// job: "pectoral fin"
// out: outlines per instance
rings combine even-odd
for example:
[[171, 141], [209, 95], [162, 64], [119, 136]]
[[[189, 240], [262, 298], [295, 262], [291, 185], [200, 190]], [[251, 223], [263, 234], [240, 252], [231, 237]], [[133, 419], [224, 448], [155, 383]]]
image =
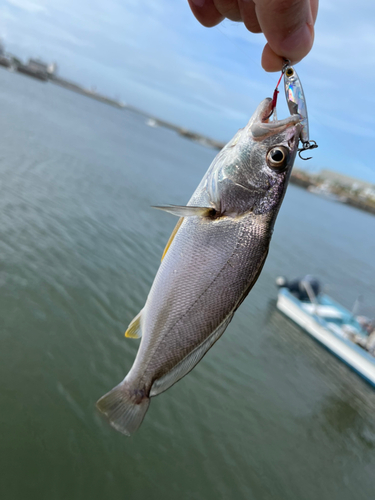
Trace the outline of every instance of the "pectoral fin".
[[168, 250], [182, 223], [184, 219], [182, 216], [178, 221], [167, 243], [163, 253], [162, 256], [161, 260], [162, 262]]
[[199, 216], [202, 217], [211, 217], [216, 216], [217, 212], [214, 208], [210, 207], [204, 207], [184, 206], [168, 205], [166, 206], [155, 206], [151, 207], [168, 212], [179, 217]]
[[143, 309], [138, 313], [138, 314], [131, 322], [128, 327], [128, 328], [125, 333], [125, 337], [132, 338], [138, 338], [142, 337], [141, 322], [141, 316]]

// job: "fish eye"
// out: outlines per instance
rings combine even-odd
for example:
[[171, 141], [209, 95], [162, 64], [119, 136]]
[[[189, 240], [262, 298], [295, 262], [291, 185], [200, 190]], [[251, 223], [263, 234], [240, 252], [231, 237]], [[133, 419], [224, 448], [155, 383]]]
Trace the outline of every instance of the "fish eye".
[[267, 165], [273, 170], [282, 171], [283, 167], [285, 167], [287, 163], [288, 157], [289, 152], [287, 148], [283, 146], [276, 146], [268, 151], [266, 158]]
[[286, 71], [285, 73], [287, 77], [292, 77], [294, 75], [294, 71], [293, 68], [289, 67]]

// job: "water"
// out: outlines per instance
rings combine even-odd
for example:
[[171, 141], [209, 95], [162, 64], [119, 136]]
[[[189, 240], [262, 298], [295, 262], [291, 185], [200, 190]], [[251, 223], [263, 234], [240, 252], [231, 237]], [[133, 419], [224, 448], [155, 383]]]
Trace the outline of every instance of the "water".
[[355, 500], [372, 498], [375, 487], [375, 391], [276, 310], [274, 278], [281, 274], [293, 277], [313, 272], [327, 282], [331, 296], [350, 308], [359, 294], [363, 294], [362, 314], [375, 314], [375, 216], [319, 198], [290, 185], [278, 219], [268, 260], [259, 281], [237, 313], [226, 333], [193, 372], [164, 394], [154, 399], [140, 431], [129, 439], [113, 431], [95, 410], [95, 401], [123, 378], [133, 361], [139, 342], [123, 337], [126, 326], [143, 305], [166, 242], [175, 223], [174, 217], [148, 208], [153, 204], [185, 204], [215, 153], [164, 129], [146, 127], [143, 116], [121, 111], [60, 88], [0, 70], [1, 137], [0, 146], [0, 256], [1, 317], [0, 344], [0, 443], [1, 497], [12, 500], [119, 499], [238, 499]]

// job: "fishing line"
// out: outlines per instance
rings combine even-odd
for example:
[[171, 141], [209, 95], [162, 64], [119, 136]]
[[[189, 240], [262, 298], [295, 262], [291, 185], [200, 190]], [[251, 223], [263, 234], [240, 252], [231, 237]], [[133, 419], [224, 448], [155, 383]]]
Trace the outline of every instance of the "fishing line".
[[268, 118], [273, 114], [274, 114], [275, 121], [277, 119], [276, 114], [276, 108], [277, 100], [279, 92], [278, 88], [280, 84], [282, 78], [284, 74], [284, 70], [282, 70], [280, 77], [277, 83], [273, 94], [272, 103], [271, 112]]

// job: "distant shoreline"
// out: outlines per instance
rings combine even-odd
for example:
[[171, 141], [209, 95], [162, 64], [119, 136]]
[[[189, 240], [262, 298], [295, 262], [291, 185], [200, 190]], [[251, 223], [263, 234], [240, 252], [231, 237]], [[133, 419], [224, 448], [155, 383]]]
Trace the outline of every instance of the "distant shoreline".
[[[350, 191], [345, 191], [345, 186], [339, 186], [331, 191], [325, 192], [319, 188], [322, 184], [322, 178], [315, 179], [314, 177], [310, 176], [300, 169], [295, 168], [292, 171], [290, 182], [316, 195], [342, 203], [372, 214], [375, 215], [375, 203], [371, 203], [350, 194]], [[334, 198], [331, 198], [333, 194]]]
[[12, 64], [10, 59], [4, 58], [0, 59], [0, 65], [12, 71], [17, 72], [36, 79], [46, 83], [49, 82], [85, 96], [115, 107], [121, 109], [127, 109], [142, 115], [146, 118], [154, 121], [156, 126], [161, 126], [172, 130], [189, 139], [202, 144], [202, 145], [220, 150], [225, 146], [225, 143], [206, 137], [181, 127], [155, 117], [151, 116], [145, 112], [125, 103], [120, 100], [114, 99], [99, 93], [94, 90], [88, 89], [74, 82], [58, 76], [45, 74], [34, 70], [23, 64]]
[[115, 99], [110, 98], [106, 96], [96, 92], [92, 90], [87, 89], [75, 83], [59, 77], [54, 76], [48, 79], [52, 83], [67, 89], [94, 99], [104, 103], [121, 109], [126, 107], [126, 105], [120, 101]]

